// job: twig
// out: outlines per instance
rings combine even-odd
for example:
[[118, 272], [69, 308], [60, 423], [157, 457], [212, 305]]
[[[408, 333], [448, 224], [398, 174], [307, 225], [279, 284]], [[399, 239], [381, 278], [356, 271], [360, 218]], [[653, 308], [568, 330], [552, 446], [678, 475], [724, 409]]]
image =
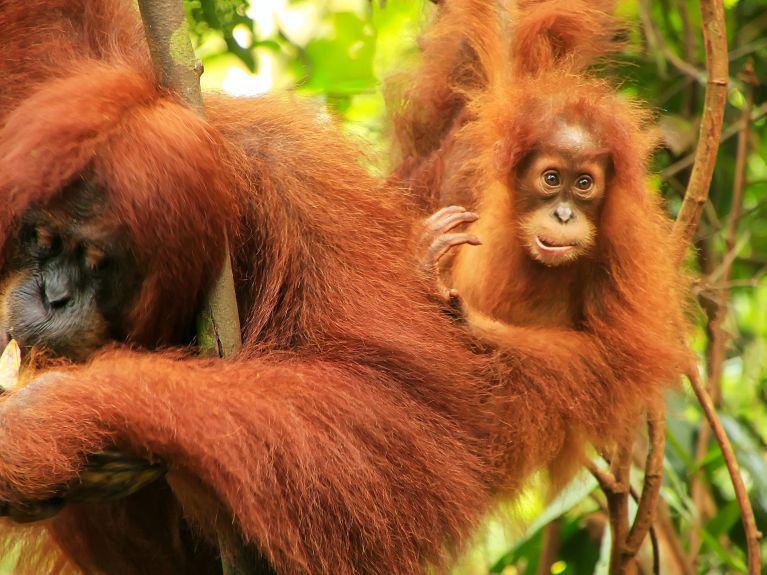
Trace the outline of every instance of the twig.
[[588, 470], [595, 478], [599, 484], [602, 491], [606, 493], [611, 493], [617, 490], [618, 488], [615, 477], [608, 471], [600, 468], [592, 461], [588, 461], [585, 465]]
[[[616, 448], [613, 457], [605, 457], [610, 463], [609, 470], [602, 469], [593, 462], [589, 461], [586, 466], [598, 482], [607, 499], [607, 507], [612, 537], [612, 544], [610, 560], [610, 575], [623, 575], [637, 572], [638, 568], [636, 558], [647, 533], [651, 532], [653, 551], [653, 569], [656, 574], [659, 568], [659, 553], [657, 537], [653, 529], [653, 524], [661, 487], [665, 440], [665, 421], [662, 401], [656, 405], [648, 406], [648, 435], [649, 445], [645, 462], [645, 470], [642, 494], [638, 497], [630, 482], [630, 473], [634, 440], [634, 435], [628, 431]], [[629, 496], [638, 501], [637, 512], [630, 526], [628, 511]]]
[[741, 517], [745, 533], [748, 561], [748, 575], [759, 575], [761, 569], [759, 540], [762, 534], [757, 529], [752, 507], [731, 445], [717, 414], [710, 396], [701, 383], [696, 366], [692, 365], [686, 371], [686, 375], [703, 409], [709, 424], [719, 445], [734, 487], [737, 502], [741, 511]]
[[[733, 242], [732, 246], [726, 246], [727, 250], [724, 255], [720, 264], [713, 270], [709, 273], [706, 279], [709, 285], [718, 283], [730, 278], [732, 265], [746, 246], [751, 238], [751, 234], [747, 231], [739, 238], [732, 237]], [[722, 294], [722, 302], [726, 298], [726, 294]]]
[[[660, 545], [655, 525], [652, 522], [649, 527], [648, 533], [652, 551], [652, 569], [654, 575], [659, 575], [660, 571]], [[636, 489], [631, 485], [630, 490], [631, 498], [638, 504], [640, 500], [640, 495]], [[637, 463], [635, 458], [634, 464]]]
[[651, 405], [648, 409], [648, 435], [649, 445], [644, 474], [644, 483], [633, 524], [626, 538], [624, 553], [634, 556], [638, 553], [640, 547], [653, 523], [662, 481], [665, 440], [665, 422], [662, 402], [658, 402], [658, 405]]
[[[686, 0], [677, 0], [676, 3], [677, 10], [682, 23], [684, 42], [684, 50], [685, 60], [694, 67], [698, 64], [696, 38], [690, 20], [688, 4]], [[689, 88], [684, 95], [683, 112], [683, 116], [689, 119], [692, 115], [698, 98], [699, 84], [697, 83], [687, 82]]]
[[703, 207], [707, 199], [719, 144], [726, 101], [728, 80], [728, 64], [726, 30], [722, 0], [701, 0], [704, 42], [706, 50], [707, 86], [695, 160], [687, 190], [680, 212], [674, 227], [674, 233], [678, 240], [680, 246], [688, 246], [695, 233]]
[[559, 549], [561, 545], [562, 517], [558, 517], [547, 524], [544, 529], [543, 534], [542, 550], [540, 556], [537, 572], [538, 575], [549, 575], [551, 572], [551, 567], [558, 557]]
[[668, 73], [666, 63], [662, 56], [665, 52], [665, 46], [661, 36], [654, 25], [652, 17], [650, 13], [649, 0], [639, 0], [638, 4], [640, 17], [647, 42], [651, 50], [655, 55], [656, 65], [658, 69], [659, 76], [664, 79], [666, 78]]
[[725, 283], [718, 283], [714, 285], [714, 289], [721, 290], [734, 288], [738, 287], [743, 288], [756, 288], [762, 286], [762, 281], [767, 273], [767, 268], [762, 268], [755, 273], [751, 279], [735, 280]]
[[631, 456], [634, 443], [634, 435], [627, 430], [617, 446], [608, 471], [598, 467], [591, 461], [586, 464], [587, 469], [593, 474], [599, 484], [607, 499], [608, 515], [612, 537], [609, 571], [610, 575], [622, 575], [635, 574], [637, 570], [636, 554], [631, 552], [625, 545], [629, 532], [628, 502], [631, 490], [630, 481]]
[[[754, 72], [753, 61], [749, 60], [745, 64], [740, 76], [746, 86], [746, 101], [741, 118], [741, 127], [738, 133], [737, 152], [735, 166], [735, 175], [730, 213], [728, 219], [726, 242], [726, 248], [728, 252], [733, 252], [736, 244], [739, 218], [741, 213], [746, 176], [746, 162], [749, 148], [748, 139], [751, 123], [751, 116], [754, 100], [754, 92], [757, 81]], [[726, 270], [723, 274], [723, 279], [730, 280], [732, 261], [726, 265]]]

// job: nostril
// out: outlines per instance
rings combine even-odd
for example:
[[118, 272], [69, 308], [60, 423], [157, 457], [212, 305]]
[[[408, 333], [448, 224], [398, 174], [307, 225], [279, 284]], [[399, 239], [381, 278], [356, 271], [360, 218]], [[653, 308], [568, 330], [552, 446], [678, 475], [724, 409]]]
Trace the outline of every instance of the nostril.
[[45, 300], [50, 307], [54, 309], [60, 309], [66, 306], [72, 299], [72, 292], [68, 287], [62, 286], [50, 286], [46, 285], [44, 288], [43, 293]]

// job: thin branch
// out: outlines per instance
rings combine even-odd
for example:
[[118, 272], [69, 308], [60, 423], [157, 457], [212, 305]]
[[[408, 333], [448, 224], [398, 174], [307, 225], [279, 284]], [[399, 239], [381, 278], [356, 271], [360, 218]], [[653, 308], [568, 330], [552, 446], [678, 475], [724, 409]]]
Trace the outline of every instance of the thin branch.
[[[659, 575], [660, 571], [660, 546], [656, 526], [651, 522], [648, 532], [653, 555], [653, 564], [652, 566], [654, 575]], [[640, 495], [633, 486], [630, 489], [631, 498], [638, 504], [640, 500]], [[634, 463], [636, 464], [636, 459]], [[656, 514], [657, 516], [657, 509]]]
[[637, 565], [634, 556], [626, 552], [625, 544], [630, 525], [628, 506], [630, 494], [630, 481], [631, 455], [635, 437], [630, 433], [626, 433], [624, 438], [617, 446], [614, 457], [610, 466], [610, 473], [614, 478], [614, 489], [607, 493], [610, 525], [613, 539], [610, 557], [610, 564], [609, 571], [610, 575], [624, 575], [636, 572]]
[[649, 445], [644, 474], [644, 483], [633, 524], [626, 538], [625, 546], [625, 553], [634, 556], [638, 553], [640, 547], [653, 523], [662, 483], [665, 440], [665, 422], [662, 402], [658, 402], [658, 405], [648, 407], [648, 433]]
[[708, 196], [722, 129], [723, 118], [727, 95], [728, 75], [728, 62], [726, 30], [722, 0], [701, 0], [704, 42], [706, 50], [707, 86], [695, 161], [684, 201], [674, 228], [674, 234], [678, 238], [680, 246], [687, 246], [691, 241], [697, 228], [702, 210]]
[[[739, 239], [735, 237], [732, 238], [732, 245], [728, 245], [727, 249], [721, 262], [706, 278], [707, 284], [712, 285], [730, 279], [732, 265], [739, 255], [748, 244], [751, 237], [751, 232], [745, 232]], [[719, 300], [723, 302], [723, 308], [727, 305], [726, 299], [726, 294], [722, 294]]]
[[762, 281], [767, 273], [767, 268], [763, 268], [758, 270], [751, 279], [735, 280], [725, 283], [720, 283], [713, 285], [714, 289], [723, 290], [734, 288], [755, 288], [760, 287], [764, 284]]
[[658, 69], [659, 76], [664, 79], [666, 78], [668, 73], [666, 65], [666, 61], [662, 56], [665, 52], [665, 46], [662, 37], [654, 25], [649, 5], [649, 0], [639, 0], [638, 4], [640, 17], [647, 42], [651, 52], [655, 55], [656, 65]]
[[561, 538], [563, 522], [562, 517], [558, 517], [547, 524], [544, 529], [543, 534], [542, 550], [540, 556], [537, 572], [538, 575], [550, 575], [552, 565], [556, 562], [561, 544]]
[[[754, 91], [756, 84], [756, 78], [754, 74], [753, 62], [749, 60], [745, 65], [740, 76], [746, 86], [746, 100], [741, 119], [741, 128], [738, 133], [737, 152], [735, 166], [735, 175], [730, 212], [727, 223], [726, 248], [728, 253], [735, 252], [739, 219], [741, 214], [746, 176], [746, 162], [749, 149], [748, 138], [751, 126], [750, 120], [754, 101]], [[722, 275], [725, 282], [730, 279], [732, 268], [732, 260], [726, 260], [726, 267]]]
[[609, 471], [601, 469], [592, 461], [588, 461], [585, 465], [588, 470], [595, 478], [599, 484], [602, 491], [606, 493], [612, 493], [618, 489], [615, 478]]
[[700, 381], [696, 366], [692, 365], [685, 373], [703, 409], [709, 424], [719, 445], [734, 487], [737, 501], [741, 511], [741, 517], [745, 533], [748, 561], [748, 575], [759, 575], [761, 567], [759, 540], [762, 535], [757, 528], [752, 507], [749, 500], [732, 447], [717, 414], [710, 396]]

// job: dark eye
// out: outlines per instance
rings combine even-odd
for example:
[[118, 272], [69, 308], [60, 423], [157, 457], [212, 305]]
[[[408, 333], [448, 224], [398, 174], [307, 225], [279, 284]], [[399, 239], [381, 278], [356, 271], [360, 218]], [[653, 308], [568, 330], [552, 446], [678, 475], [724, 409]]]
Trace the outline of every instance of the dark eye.
[[585, 192], [590, 190], [593, 186], [593, 181], [592, 177], [586, 174], [582, 174], [576, 179], [575, 186], [579, 191]]
[[555, 170], [548, 170], [542, 174], [543, 180], [546, 185], [550, 187], [555, 187], [560, 185], [560, 178], [559, 173]]
[[51, 257], [56, 255], [60, 252], [62, 245], [61, 238], [50, 230], [43, 227], [39, 226], [31, 230], [30, 236], [36, 253], [41, 257]]
[[95, 246], [88, 246], [83, 248], [83, 259], [87, 268], [93, 271], [99, 271], [104, 269], [109, 263], [109, 261], [104, 250]]

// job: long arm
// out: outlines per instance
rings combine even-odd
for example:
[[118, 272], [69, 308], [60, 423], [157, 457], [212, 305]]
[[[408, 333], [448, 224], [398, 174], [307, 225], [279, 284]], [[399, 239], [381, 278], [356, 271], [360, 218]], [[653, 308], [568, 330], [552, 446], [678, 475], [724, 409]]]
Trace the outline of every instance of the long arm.
[[519, 480], [541, 465], [549, 466], [552, 481], [557, 484], [567, 479], [580, 463], [586, 445], [604, 446], [609, 444], [625, 426], [632, 426], [644, 406], [643, 401], [648, 396], [640, 381], [625, 377], [619, 350], [609, 349], [592, 333], [564, 328], [543, 328], [509, 325], [472, 311], [468, 315], [469, 328], [479, 342], [494, 350], [496, 357], [494, 377], [499, 381], [496, 394], [499, 417], [506, 424], [497, 438], [503, 455], [500, 467], [508, 470], [509, 489], [517, 489]]
[[[395, 383], [379, 376], [319, 362], [254, 361], [211, 365], [201, 361], [115, 352], [101, 356], [85, 368], [43, 376], [0, 404], [0, 493], [0, 500], [18, 503], [47, 497], [76, 476], [85, 454], [113, 444], [168, 463], [172, 474], [198, 478], [236, 519], [247, 539], [259, 546], [268, 542], [269, 558], [280, 572], [352, 574], [365, 572], [418, 573], [424, 560], [439, 561], [444, 541], [457, 540], [486, 502], [480, 463], [463, 442], [454, 424], [400, 391]], [[204, 526], [209, 508], [184, 508]]]

